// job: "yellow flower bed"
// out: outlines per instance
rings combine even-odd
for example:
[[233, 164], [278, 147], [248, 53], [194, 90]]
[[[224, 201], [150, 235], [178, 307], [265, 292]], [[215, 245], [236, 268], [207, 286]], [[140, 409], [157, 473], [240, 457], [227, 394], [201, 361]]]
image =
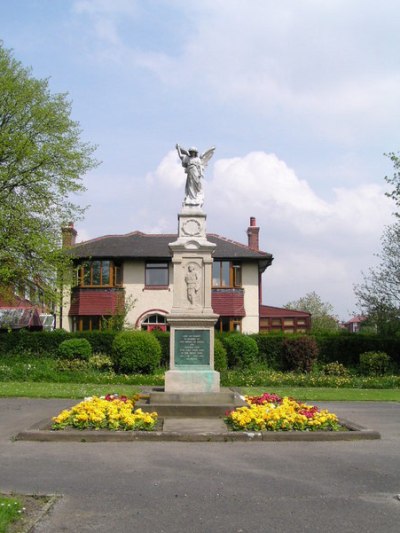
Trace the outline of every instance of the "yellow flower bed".
[[[309, 431], [324, 430], [337, 431], [342, 429], [335, 414], [331, 413], [327, 410], [320, 410], [315, 406], [308, 405], [287, 397], [281, 398], [275, 395], [270, 395], [266, 394], [260, 397], [246, 397], [247, 406], [241, 407], [229, 413], [225, 419], [229, 428], [234, 431], [287, 431], [291, 430], [302, 431]], [[272, 398], [273, 401], [264, 400], [263, 402], [263, 398]]]
[[86, 399], [75, 406], [68, 410], [64, 410], [57, 416], [52, 418], [53, 424], [52, 429], [59, 430], [69, 427], [80, 429], [93, 429], [97, 430], [101, 429], [129, 431], [130, 430], [137, 430], [146, 431], [153, 430], [157, 422], [157, 413], [145, 413], [140, 409], [134, 410], [134, 401], [126, 398], [120, 399], [114, 396], [111, 400], [94, 396]]

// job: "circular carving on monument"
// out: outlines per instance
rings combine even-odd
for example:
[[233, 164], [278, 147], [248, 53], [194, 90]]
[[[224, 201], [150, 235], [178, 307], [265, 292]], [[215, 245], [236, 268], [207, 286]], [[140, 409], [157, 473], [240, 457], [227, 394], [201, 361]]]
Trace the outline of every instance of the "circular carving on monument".
[[197, 220], [193, 219], [188, 219], [190, 220], [185, 221], [183, 225], [182, 226], [182, 230], [185, 235], [192, 236], [199, 235], [201, 230], [201, 225]]

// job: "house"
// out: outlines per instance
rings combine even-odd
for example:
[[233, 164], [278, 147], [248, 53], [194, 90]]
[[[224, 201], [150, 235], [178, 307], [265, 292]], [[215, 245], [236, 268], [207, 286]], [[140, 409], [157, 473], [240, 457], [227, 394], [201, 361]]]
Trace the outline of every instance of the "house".
[[[174, 234], [147, 234], [137, 231], [123, 235], [108, 235], [76, 244], [77, 233], [72, 224], [63, 229], [63, 244], [73, 258], [74, 270], [72, 285], [64, 287], [65, 298], [56, 325], [70, 331], [92, 330], [101, 329], [103, 319], [113, 316], [127, 301], [132, 303], [127, 316], [128, 323], [139, 329], [168, 329], [167, 317], [172, 307], [174, 286], [172, 256], [169, 246], [178, 236]], [[244, 333], [257, 333], [260, 327], [261, 283], [262, 274], [273, 261], [272, 254], [259, 250], [259, 230], [255, 218], [251, 217], [247, 233], [249, 242], [245, 245], [215, 234], [207, 234], [207, 239], [216, 245], [213, 257], [212, 280], [212, 309], [219, 317], [216, 327], [218, 331], [240, 331]]]
[[308, 333], [311, 329], [311, 314], [307, 312], [295, 310], [264, 305], [260, 305], [260, 330], [265, 332], [278, 331], [288, 333]]
[[360, 330], [362, 323], [366, 321], [367, 318], [363, 316], [358, 315], [353, 317], [345, 323], [344, 322], [343, 327], [349, 331], [351, 333], [358, 333]]

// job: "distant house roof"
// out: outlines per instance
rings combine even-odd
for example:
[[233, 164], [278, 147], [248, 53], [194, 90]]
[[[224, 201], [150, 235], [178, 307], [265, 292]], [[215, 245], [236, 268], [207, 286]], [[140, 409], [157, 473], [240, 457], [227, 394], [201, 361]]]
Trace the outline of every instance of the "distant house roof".
[[278, 318], [282, 317], [289, 318], [297, 318], [303, 317], [301, 318], [311, 317], [311, 313], [291, 309], [274, 307], [273, 306], [261, 305], [260, 308], [260, 318], [270, 318], [268, 317]]
[[[73, 246], [68, 252], [75, 258], [114, 258], [135, 259], [139, 258], [156, 259], [164, 259], [169, 260], [172, 256], [171, 252], [168, 245], [177, 239], [177, 234], [146, 234], [138, 231], [122, 235], [108, 235], [80, 243]], [[267, 268], [272, 262], [273, 256], [269, 253], [252, 249], [248, 246], [225, 238], [215, 234], [208, 234], [207, 237], [210, 242], [216, 244], [216, 248], [213, 257], [220, 260], [228, 259], [257, 260], [263, 269]]]
[[344, 323], [344, 325], [357, 324], [358, 324], [366, 320], [366, 317], [358, 315], [351, 318], [351, 319]]
[[23, 329], [40, 330], [43, 328], [38, 311], [33, 307], [0, 307], [0, 330], [16, 330]]

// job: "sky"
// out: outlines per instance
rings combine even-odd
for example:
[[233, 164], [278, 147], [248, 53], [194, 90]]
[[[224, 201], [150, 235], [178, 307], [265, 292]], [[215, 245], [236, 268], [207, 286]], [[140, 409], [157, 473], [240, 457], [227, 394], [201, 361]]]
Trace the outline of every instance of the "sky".
[[260, 248], [275, 257], [263, 277], [263, 303], [280, 307], [315, 290], [322, 300], [333, 305], [336, 315], [345, 321], [358, 311], [352, 287], [363, 279], [361, 274], [376, 264], [383, 227], [393, 222], [394, 203], [384, 195], [388, 189], [384, 177], [394, 173], [389, 159], [384, 154], [400, 150], [400, 33], [398, 29], [400, 2], [394, 0], [248, 0], [5, 0], [0, 3], [0, 40], [24, 66], [31, 66], [33, 77], [48, 78], [52, 93], [68, 93], [72, 106], [71, 116], [81, 124], [82, 140], [97, 145], [96, 157], [102, 163], [82, 178], [87, 191], [74, 201], [89, 206], [84, 219], [75, 223], [79, 241], [109, 234], [123, 234], [138, 230], [150, 233], [175, 233], [184, 194], [185, 175], [174, 145], [195, 146], [202, 152], [215, 145], [217, 149], [206, 170], [204, 186], [208, 231], [246, 244], [250, 217], [255, 217], [260, 230]]

